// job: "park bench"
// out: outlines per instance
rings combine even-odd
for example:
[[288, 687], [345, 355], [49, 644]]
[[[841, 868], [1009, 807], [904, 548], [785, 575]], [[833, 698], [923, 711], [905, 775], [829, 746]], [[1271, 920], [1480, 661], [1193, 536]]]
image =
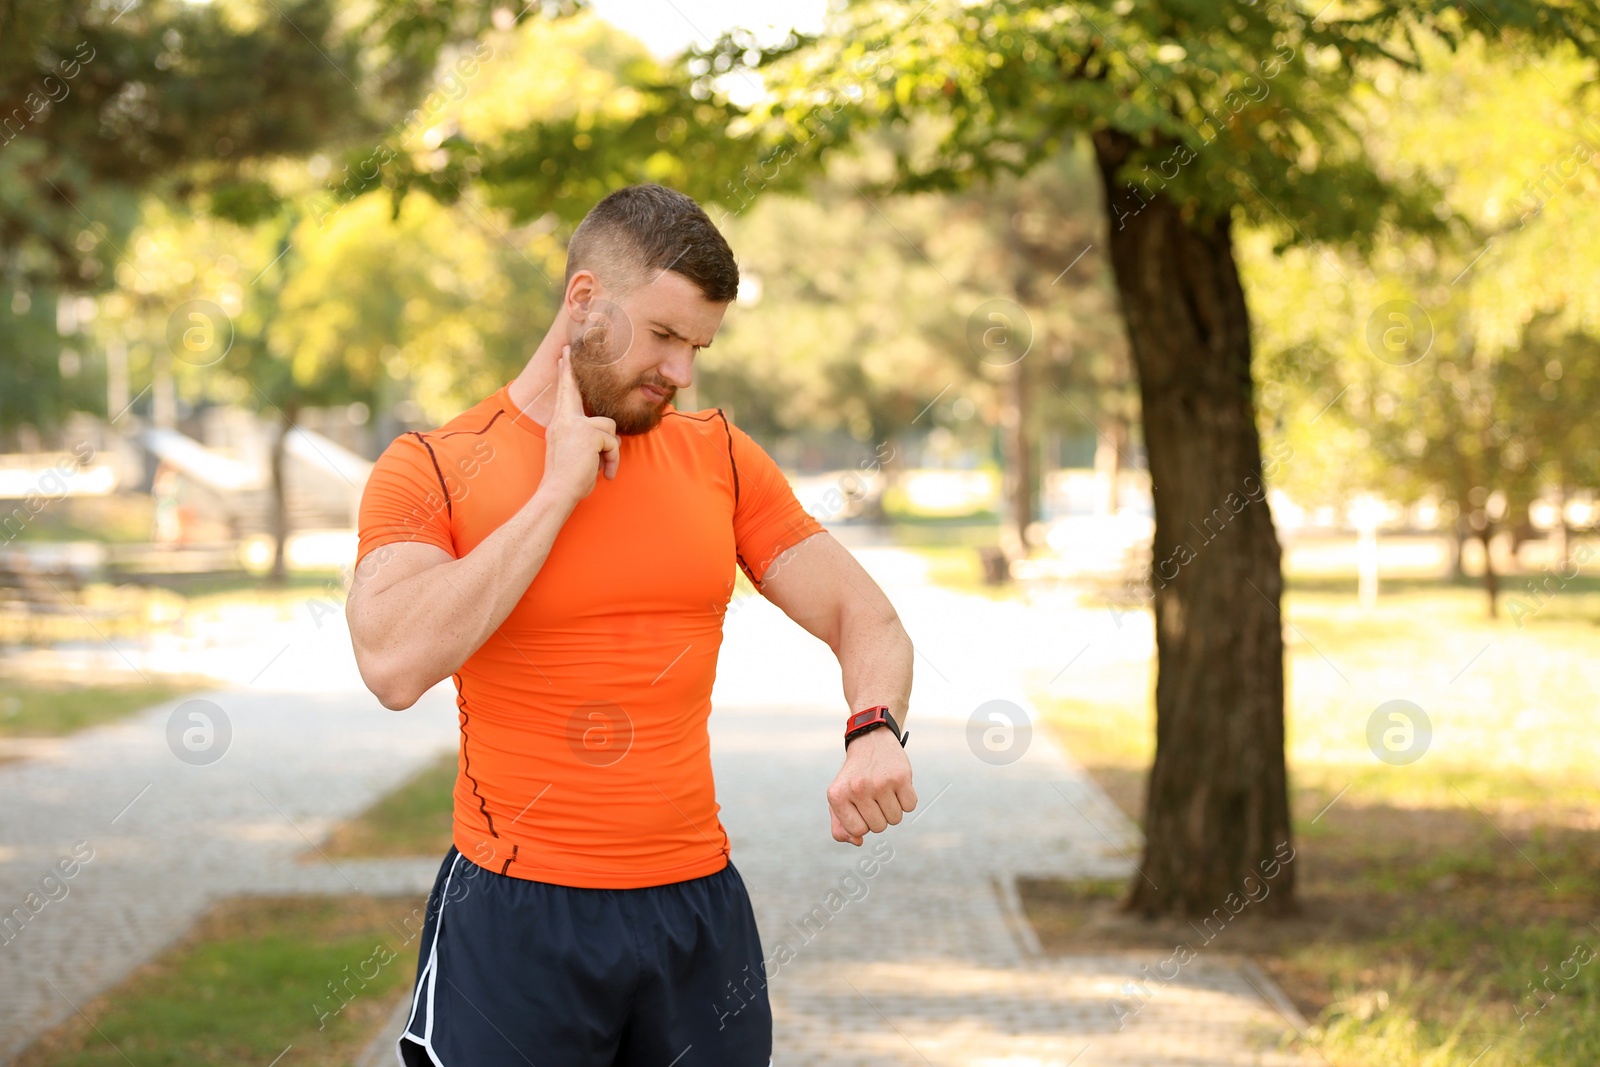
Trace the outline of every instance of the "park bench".
[[128, 603], [98, 604], [88, 602], [86, 574], [81, 568], [67, 566], [40, 566], [19, 555], [0, 559], [0, 638], [16, 635], [29, 644], [41, 644], [47, 629], [76, 636], [103, 636], [123, 623], [137, 623], [143, 613]]
[[29, 641], [37, 642], [42, 624], [48, 618], [73, 615], [80, 611], [84, 583], [79, 573], [70, 568], [40, 569], [20, 561], [0, 561], [0, 616], [20, 618]]

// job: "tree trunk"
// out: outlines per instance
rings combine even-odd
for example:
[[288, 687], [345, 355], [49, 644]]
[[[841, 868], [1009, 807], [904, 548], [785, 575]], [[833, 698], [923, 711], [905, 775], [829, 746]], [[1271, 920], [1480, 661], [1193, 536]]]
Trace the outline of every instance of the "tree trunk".
[[1094, 458], [1094, 463], [1100, 496], [1096, 512], [1105, 515], [1117, 515], [1119, 508], [1119, 490], [1122, 467], [1122, 455], [1127, 445], [1127, 425], [1119, 414], [1111, 414], [1104, 419], [1104, 428], [1097, 442]]
[[1097, 132], [1094, 145], [1107, 197], [1110, 252], [1139, 384], [1155, 515], [1151, 581], [1157, 634], [1156, 752], [1147, 790], [1145, 854], [1124, 906], [1145, 915], [1228, 916], [1230, 903], [1259, 896], [1256, 913], [1287, 914], [1296, 910], [1285, 755], [1281, 551], [1264, 497], [1261, 449], [1254, 408], [1248, 312], [1232, 249], [1229, 219], [1191, 220], [1163, 193], [1118, 182], [1115, 171], [1133, 144], [1119, 133]]
[[280, 412], [281, 416], [278, 432], [275, 436], [270, 454], [270, 468], [272, 487], [270, 523], [272, 536], [274, 540], [274, 556], [268, 579], [269, 584], [281, 586], [287, 582], [286, 557], [286, 541], [290, 531], [287, 501], [287, 490], [285, 478], [285, 452], [288, 433], [293, 430], [293, 420], [287, 412]]
[[1484, 556], [1483, 585], [1488, 601], [1488, 618], [1494, 619], [1498, 618], [1498, 606], [1499, 578], [1494, 566], [1491, 551], [1491, 544], [1495, 531], [1495, 525], [1491, 523], [1486, 525], [1478, 533]]
[[[1464, 582], [1467, 577], [1465, 562], [1465, 546], [1472, 534], [1464, 510], [1456, 518], [1450, 536], [1450, 573], [1453, 581]], [[1465, 497], [1463, 493], [1462, 498], [1464, 503]]]
[[1556, 521], [1548, 535], [1547, 567], [1559, 570], [1565, 568], [1571, 552], [1571, 535], [1566, 518], [1566, 507], [1569, 496], [1566, 482], [1564, 478], [1557, 480], [1555, 504], [1557, 509]]
[[1003, 509], [1002, 547], [1008, 559], [1022, 558], [1028, 554], [1027, 530], [1034, 517], [1032, 497], [1032, 467], [1033, 449], [1029, 432], [1027, 374], [1028, 360], [1020, 359], [1011, 366], [1004, 386], [1005, 400], [1003, 411], [1005, 467], [1003, 482]]

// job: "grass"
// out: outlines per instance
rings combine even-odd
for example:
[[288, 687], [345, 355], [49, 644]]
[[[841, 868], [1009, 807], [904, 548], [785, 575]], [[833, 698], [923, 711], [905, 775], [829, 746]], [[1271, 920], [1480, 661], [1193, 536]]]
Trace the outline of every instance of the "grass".
[[915, 519], [896, 516], [886, 529], [896, 545], [913, 549], [960, 548], [971, 551], [982, 545], [999, 545], [1000, 525], [991, 517], [978, 516], [968, 519]]
[[991, 517], [966, 520], [931, 520], [909, 521], [902, 517], [887, 528], [894, 545], [910, 550], [927, 564], [927, 579], [932, 585], [966, 594], [1001, 600], [1015, 599], [1022, 594], [1015, 583], [992, 585], [984, 581], [978, 551], [980, 547], [999, 546], [1001, 528]]
[[[1432, 581], [1389, 584], [1375, 609], [1364, 611], [1341, 582], [1293, 584], [1286, 598], [1288, 745], [1302, 915], [1288, 920], [1230, 924], [1212, 946], [1185, 922], [1139, 920], [1116, 909], [1123, 885], [1031, 881], [1020, 887], [1032, 921], [1052, 950], [1135, 949], [1164, 960], [1177, 943], [1250, 955], [1274, 975], [1314, 1025], [1311, 1037], [1328, 1061], [1341, 1067], [1489, 1067], [1600, 1063], [1600, 849], [1600, 789], [1592, 772], [1600, 747], [1593, 725], [1595, 649], [1600, 646], [1600, 582], [1574, 582], [1532, 615], [1489, 622], [1479, 589]], [[1039, 705], [1065, 744], [1131, 817], [1140, 819], [1153, 735], [1150, 667], [1141, 663], [1080, 673], [1070, 699], [1040, 698]], [[1376, 707], [1390, 699], [1410, 699], [1431, 716], [1433, 741], [1420, 761], [1399, 767], [1376, 760], [1367, 745], [1367, 722]], [[1545, 981], [1544, 1008], [1530, 988]]]
[[203, 687], [204, 683], [163, 679], [152, 683], [83, 685], [70, 681], [41, 680], [0, 674], [0, 738], [59, 736], [121, 719], [151, 706]]
[[986, 509], [963, 514], [947, 515], [927, 515], [901, 508], [886, 506], [885, 517], [901, 532], [915, 538], [927, 538], [936, 544], [963, 535], [960, 531], [971, 531], [964, 536], [977, 536], [981, 532], [996, 533], [999, 528], [999, 513]]
[[373, 1037], [413, 977], [424, 901], [354, 897], [338, 898], [238, 898], [217, 905], [182, 942], [141, 967], [117, 987], [79, 1007], [84, 1009], [42, 1037], [13, 1062], [14, 1067], [189, 1067], [272, 1063], [290, 1046], [295, 1067], [347, 1067]]
[[322, 847], [322, 852], [332, 857], [442, 856], [451, 844], [452, 814], [452, 796], [457, 770], [457, 756], [452, 753], [420, 771], [407, 781], [379, 799], [361, 815], [340, 825]]
[[926, 563], [927, 580], [932, 585], [966, 594], [1001, 600], [1015, 599], [1020, 593], [1015, 584], [993, 585], [983, 581], [982, 568], [976, 547], [940, 546], [919, 546], [914, 549], [915, 554]]

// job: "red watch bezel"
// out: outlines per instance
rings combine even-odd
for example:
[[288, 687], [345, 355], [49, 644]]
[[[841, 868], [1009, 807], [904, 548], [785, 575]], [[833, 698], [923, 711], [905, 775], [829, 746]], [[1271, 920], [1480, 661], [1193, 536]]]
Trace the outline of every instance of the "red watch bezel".
[[889, 710], [887, 705], [878, 705], [853, 714], [847, 721], [845, 729], [846, 735], [876, 723], [890, 724]]

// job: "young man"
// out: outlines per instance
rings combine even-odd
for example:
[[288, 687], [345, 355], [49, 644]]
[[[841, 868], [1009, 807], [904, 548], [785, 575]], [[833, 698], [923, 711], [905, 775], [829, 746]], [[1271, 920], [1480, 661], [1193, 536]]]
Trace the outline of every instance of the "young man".
[[[728, 244], [690, 197], [652, 184], [610, 194], [585, 218], [571, 240], [563, 308], [525, 367], [511, 383], [435, 432], [403, 434], [378, 459], [361, 501], [359, 560], [346, 609], [361, 676], [387, 708], [406, 709], [439, 680], [454, 678], [461, 731], [451, 847], [430, 898], [409, 1022], [397, 1048], [401, 1064], [452, 1067], [765, 1067], [771, 1060], [771, 1011], [767, 1003], [758, 930], [716, 812], [707, 723], [723, 621], [738, 566], [767, 598], [835, 651], [843, 670], [844, 765], [827, 792], [833, 838], [859, 845], [917, 804], [901, 734], [911, 685], [913, 649], [891, 605], [863, 568], [802, 509], [772, 459], [718, 409], [683, 413], [668, 405], [690, 383], [695, 353], [711, 344], [739, 282]], [[722, 1007], [732, 983], [755, 1001], [732, 1015]]]

